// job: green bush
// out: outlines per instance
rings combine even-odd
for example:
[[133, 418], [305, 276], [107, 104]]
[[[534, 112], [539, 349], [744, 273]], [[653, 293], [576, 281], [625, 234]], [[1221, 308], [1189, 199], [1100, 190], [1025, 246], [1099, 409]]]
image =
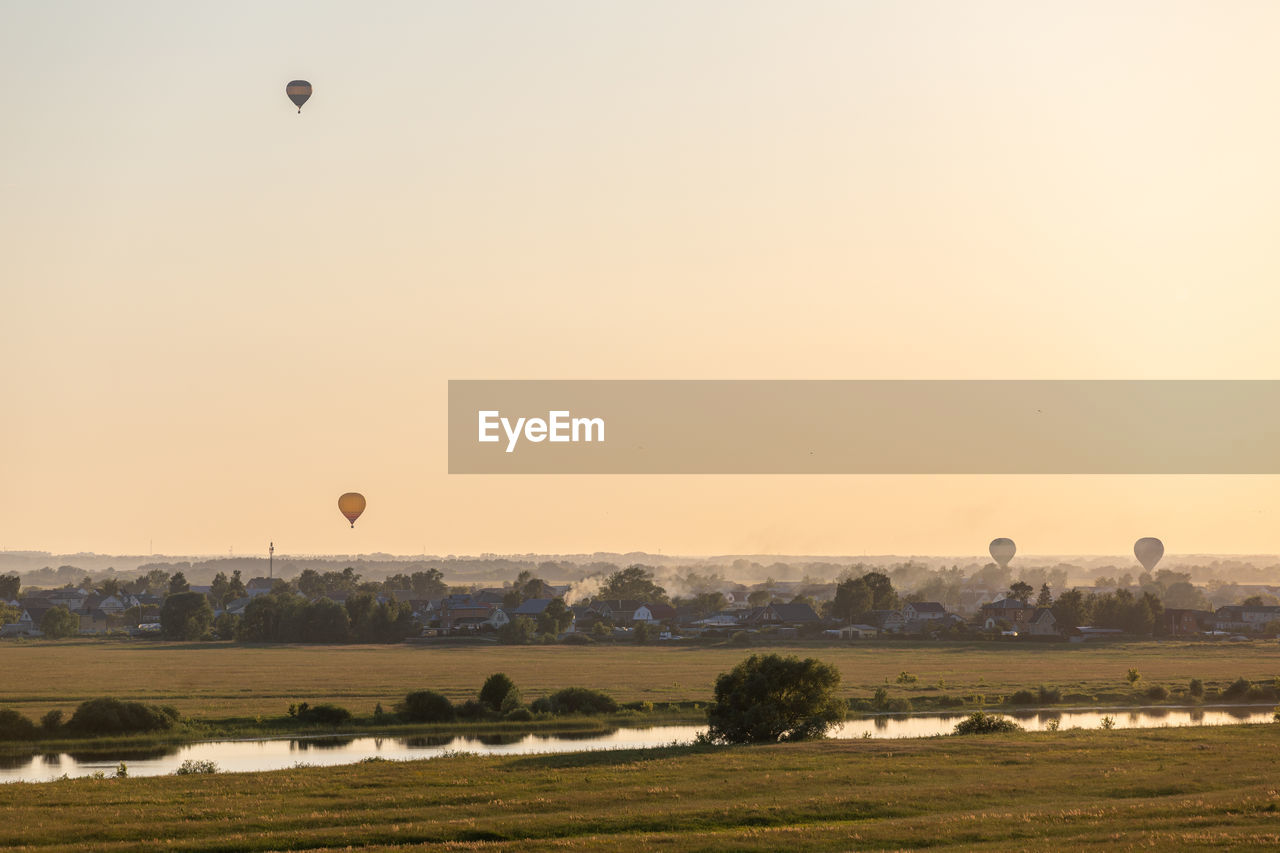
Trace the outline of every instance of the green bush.
[[411, 722], [452, 722], [456, 717], [456, 711], [446, 696], [434, 691], [424, 690], [409, 693], [396, 709], [398, 714], [404, 719]]
[[1253, 686], [1250, 681], [1242, 677], [1240, 677], [1223, 691], [1223, 696], [1229, 698], [1244, 698]]
[[1062, 695], [1061, 690], [1057, 688], [1048, 688], [1042, 685], [1038, 689], [1038, 696], [1039, 704], [1044, 705], [1053, 704], [1061, 701]]
[[1204, 694], [1204, 689], [1203, 682], [1199, 679], [1191, 679], [1189, 686], [1189, 694], [1194, 697], [1202, 697]]
[[1030, 705], [1036, 702], [1036, 695], [1029, 690], [1023, 689], [1012, 694], [1008, 700], [1010, 704], [1021, 705]]
[[529, 709], [517, 707], [513, 709], [504, 715], [503, 719], [509, 721], [527, 722], [533, 720], [533, 715]]
[[956, 724], [954, 733], [958, 735], [999, 733], [1023, 731], [1020, 725], [1011, 720], [998, 715], [975, 712]]
[[1147, 697], [1154, 701], [1161, 701], [1168, 698], [1169, 693], [1168, 689], [1161, 685], [1152, 685], [1146, 692]]
[[41, 728], [47, 733], [53, 733], [58, 731], [62, 726], [62, 722], [63, 712], [57, 708], [46, 713], [41, 719]]
[[12, 709], [0, 709], [0, 740], [25, 740], [34, 739], [37, 734], [37, 727], [32, 721], [20, 713]]
[[918, 677], [915, 675], [906, 671], [901, 671], [896, 680], [898, 684], [914, 684], [918, 682]]
[[141, 703], [110, 698], [101, 698], [87, 701], [78, 706], [67, 724], [69, 730], [81, 735], [101, 735], [164, 730], [172, 728], [176, 715], [158, 707]]
[[520, 693], [513, 680], [504, 673], [495, 673], [487, 678], [479, 693], [479, 701], [494, 712], [509, 711], [520, 704]]
[[322, 704], [311, 706], [303, 703], [298, 709], [295, 715], [300, 722], [312, 724], [329, 725], [342, 725], [351, 722], [352, 716], [350, 711], [342, 707], [332, 704]]
[[817, 660], [770, 654], [752, 656], [717, 678], [715, 685], [715, 701], [708, 711], [708, 741], [732, 743], [795, 741], [823, 737], [827, 731], [845, 718], [847, 704], [836, 695], [841, 676], [835, 667]]
[[480, 721], [494, 719], [497, 715], [497, 711], [482, 701], [470, 699], [457, 708], [456, 712], [459, 719], [471, 721]]
[[218, 766], [213, 760], [203, 760], [187, 759], [174, 771], [175, 775], [190, 775], [213, 774], [218, 773]]
[[550, 711], [556, 715], [575, 714], [597, 714], [614, 713], [619, 710], [619, 705], [613, 698], [600, 691], [579, 687], [569, 687], [555, 692], [548, 697]]

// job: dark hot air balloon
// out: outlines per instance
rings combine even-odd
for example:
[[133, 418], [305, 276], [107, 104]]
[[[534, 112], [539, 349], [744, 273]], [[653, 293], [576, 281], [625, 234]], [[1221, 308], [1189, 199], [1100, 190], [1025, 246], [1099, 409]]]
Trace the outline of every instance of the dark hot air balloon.
[[1161, 559], [1164, 553], [1163, 543], [1158, 538], [1150, 537], [1138, 539], [1134, 546], [1134, 552], [1135, 556], [1147, 572], [1151, 572]]
[[299, 114], [303, 105], [309, 98], [312, 93], [312, 86], [308, 81], [302, 80], [293, 80], [287, 84], [286, 93], [294, 105], [298, 107]]
[[1002, 569], [1007, 568], [1009, 562], [1016, 553], [1016, 546], [1013, 540], [1004, 537], [993, 539], [989, 546], [989, 551], [992, 557]]
[[338, 500], [338, 507], [340, 511], [348, 520], [353, 528], [355, 522], [363, 512], [366, 506], [366, 501], [363, 495], [356, 493], [345, 493]]

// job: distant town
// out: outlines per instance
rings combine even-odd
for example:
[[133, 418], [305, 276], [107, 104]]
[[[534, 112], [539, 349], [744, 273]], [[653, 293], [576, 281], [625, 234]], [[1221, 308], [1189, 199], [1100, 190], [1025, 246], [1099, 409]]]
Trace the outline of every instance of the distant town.
[[1109, 638], [1168, 637], [1232, 640], [1280, 635], [1280, 567], [1221, 557], [1151, 572], [1100, 558], [1020, 568], [991, 562], [947, 563], [939, 558], [839, 564], [832, 558], [791, 558], [787, 563], [737, 557], [716, 562], [656, 557], [653, 562], [613, 563], [608, 558], [655, 555], [592, 555], [588, 558], [357, 558], [338, 569], [344, 558], [223, 558], [142, 563], [122, 571], [100, 566], [103, 556], [84, 555], [90, 569], [67, 563], [29, 568], [45, 554], [6, 551], [0, 563], [25, 568], [0, 575], [0, 638], [102, 636], [258, 642], [419, 642], [472, 640], [521, 644], [540, 642], [590, 643], [805, 640], [842, 642], [881, 638], [994, 639], [1011, 642], [1082, 642]]

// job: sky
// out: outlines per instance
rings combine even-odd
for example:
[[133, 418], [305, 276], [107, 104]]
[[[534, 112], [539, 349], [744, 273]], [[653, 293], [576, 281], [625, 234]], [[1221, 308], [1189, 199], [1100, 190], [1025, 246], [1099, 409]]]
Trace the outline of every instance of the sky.
[[[0, 444], [0, 549], [190, 554], [344, 553], [452, 554], [650, 550], [667, 553], [980, 554], [994, 535], [1016, 538], [1021, 553], [1126, 554], [1137, 536], [1160, 535], [1170, 553], [1280, 553], [1277, 477], [449, 476], [445, 435], [448, 379], [1136, 379], [1279, 378], [1280, 110], [1280, 5], [1269, 2], [663, 2], [91, 2], [2, 0], [0, 7], [0, 341], [3, 440]], [[354, 530], [336, 512], [337, 495], [361, 490], [370, 506]], [[316, 91], [299, 116], [283, 92], [291, 79], [309, 79]]]

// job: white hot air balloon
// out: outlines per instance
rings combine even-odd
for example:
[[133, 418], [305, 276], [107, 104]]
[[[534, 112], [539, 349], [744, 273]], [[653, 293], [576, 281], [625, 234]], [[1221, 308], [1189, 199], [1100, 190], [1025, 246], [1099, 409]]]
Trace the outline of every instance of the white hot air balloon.
[[1150, 537], [1138, 539], [1134, 546], [1134, 552], [1135, 556], [1147, 572], [1151, 572], [1161, 559], [1164, 553], [1164, 545], [1158, 538]]
[[1014, 556], [1016, 552], [1016, 546], [1013, 540], [1004, 537], [993, 539], [989, 546], [989, 551], [991, 556], [1002, 569], [1006, 569], [1010, 561]]

